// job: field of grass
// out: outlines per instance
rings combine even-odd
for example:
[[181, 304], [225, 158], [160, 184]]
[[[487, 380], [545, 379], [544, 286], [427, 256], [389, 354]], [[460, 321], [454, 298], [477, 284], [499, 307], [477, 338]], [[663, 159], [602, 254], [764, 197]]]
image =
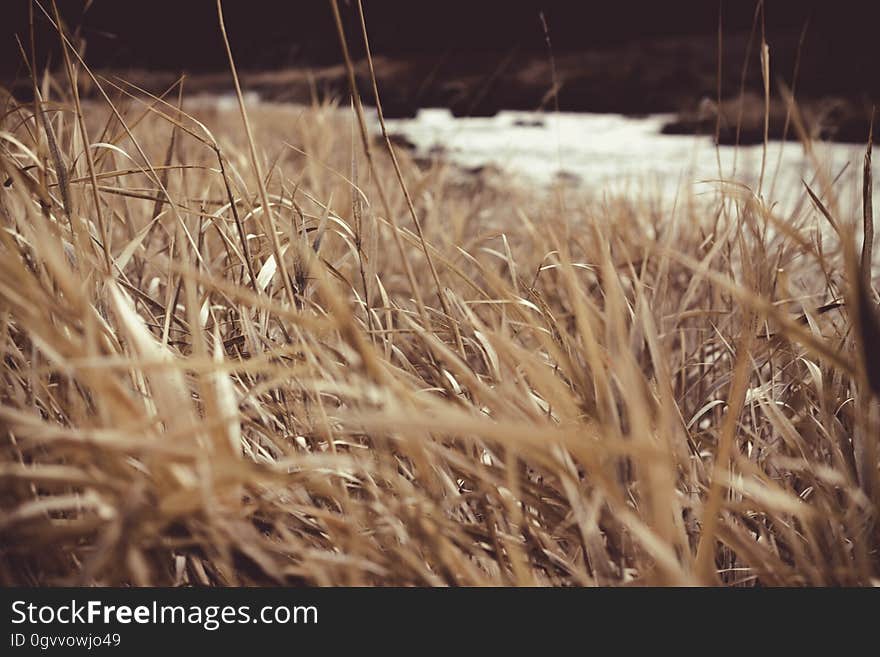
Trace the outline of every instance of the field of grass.
[[[779, 216], [759, 191], [721, 184], [717, 197], [680, 199], [675, 208], [643, 198], [605, 198], [600, 190], [538, 189], [466, 176], [441, 162], [425, 169], [366, 133], [357, 104], [215, 108], [187, 104], [185, 81], [160, 98], [146, 97], [119, 80], [88, 79], [99, 99], [81, 102], [64, 74], [37, 77], [35, 103], [3, 98], [0, 150], [0, 584], [175, 585], [868, 585], [880, 583], [880, 544], [878, 468], [880, 341], [868, 248], [862, 251], [862, 217], [840, 212], [833, 181], [819, 177], [804, 194], [813, 196], [796, 216]], [[62, 70], [89, 79], [71, 49]]]

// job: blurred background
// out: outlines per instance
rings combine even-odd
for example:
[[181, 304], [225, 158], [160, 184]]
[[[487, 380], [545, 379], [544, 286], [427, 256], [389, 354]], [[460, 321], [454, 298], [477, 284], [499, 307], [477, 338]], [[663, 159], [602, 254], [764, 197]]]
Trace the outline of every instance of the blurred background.
[[[383, 108], [396, 141], [426, 164], [442, 157], [472, 172], [500, 171], [525, 174], [530, 180], [588, 182], [597, 190], [635, 182], [656, 189], [662, 198], [675, 198], [682, 181], [711, 180], [723, 175], [757, 187], [765, 159], [765, 112], [768, 108], [769, 163], [794, 208], [802, 201], [800, 181], [813, 175], [800, 148], [783, 148], [784, 141], [803, 137], [794, 129], [785, 90], [794, 92], [806, 135], [823, 144], [823, 160], [830, 176], [846, 184], [856, 174], [880, 92], [879, 3], [848, 0], [669, 0], [665, 2], [530, 0], [448, 0], [441, 2], [362, 0]], [[91, 68], [108, 77], [118, 76], [157, 94], [169, 90], [184, 73], [186, 98], [205, 96], [211, 104], [233, 91], [214, 0], [136, 2], [61, 0], [58, 7], [69, 34], [74, 34]], [[317, 100], [347, 102], [349, 87], [330, 1], [223, 0], [226, 27], [247, 97], [294, 106]], [[32, 90], [16, 37], [30, 50], [29, 14], [33, 6], [36, 60], [40, 69], [56, 70], [60, 61], [59, 40], [41, 7], [25, 0], [7, 0], [0, 61], [3, 82], [21, 100]], [[338, 0], [360, 94], [368, 105], [374, 102], [357, 0]], [[761, 53], [764, 42], [770, 52], [769, 103], [765, 108]], [[89, 78], [80, 75], [81, 94], [95, 95]]]
[[[767, 0], [759, 12], [755, 0], [670, 0], [665, 2], [542, 0], [446, 0], [442, 2], [364, 0], [366, 19], [387, 109], [391, 115], [412, 116], [419, 107], [448, 107], [457, 115], [490, 115], [501, 109], [536, 109], [552, 97], [553, 80], [541, 13], [545, 18], [557, 69], [558, 101], [562, 110], [640, 113], [691, 110], [705, 97], [718, 97], [718, 27], [722, 26], [721, 97], [738, 96], [746, 59], [745, 89], [761, 93], [761, 77], [757, 57], [763, 27], [770, 49], [774, 88], [780, 80], [791, 86], [800, 52], [796, 89], [800, 98], [841, 97], [850, 103], [869, 104], [880, 98], [878, 30], [879, 2]], [[59, 8], [68, 28], [83, 38], [87, 60], [92, 67], [130, 73], [159, 89], [183, 71], [193, 75], [194, 89], [228, 86], [226, 55], [219, 34], [215, 3], [209, 0], [140, 2], [60, 0]], [[329, 2], [322, 0], [284, 2], [261, 0], [225, 0], [223, 5], [238, 67], [251, 72], [289, 71], [287, 77], [264, 75], [251, 83], [263, 96], [297, 100], [311, 93], [340, 94], [346, 89], [339, 69], [340, 50]], [[26, 94], [26, 71], [14, 39], [17, 33], [26, 44], [29, 0], [6, 0], [4, 10], [0, 72], [4, 84]], [[36, 43], [40, 65], [58, 63], [57, 40], [41, 10], [36, 6]], [[352, 52], [357, 58], [364, 54], [356, 1], [339, 0]], [[316, 85], [312, 88], [290, 71], [311, 71]]]

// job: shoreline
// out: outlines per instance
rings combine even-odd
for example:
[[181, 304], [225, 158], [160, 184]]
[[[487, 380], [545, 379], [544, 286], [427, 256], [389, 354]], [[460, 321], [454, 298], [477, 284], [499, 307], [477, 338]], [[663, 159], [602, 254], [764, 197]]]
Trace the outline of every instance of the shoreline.
[[[376, 55], [374, 63], [383, 110], [387, 118], [413, 118], [421, 108], [448, 108], [456, 117], [493, 117], [500, 111], [560, 111], [586, 113], [613, 113], [632, 117], [659, 114], [677, 114], [664, 128], [664, 134], [718, 134], [718, 143], [748, 145], [764, 141], [764, 93], [756, 45], [744, 34], [725, 35], [722, 67], [719, 75], [717, 44], [713, 36], [651, 38], [599, 49], [554, 53], [552, 64], [548, 54], [523, 51], [448, 52], [407, 57]], [[768, 132], [770, 137], [796, 139], [784, 94], [792, 88], [805, 130], [813, 138], [848, 143], [866, 143], [873, 106], [880, 101], [880, 91], [869, 85], [861, 89], [839, 87], [819, 53], [805, 48], [796, 80], [792, 78], [798, 34], [786, 33], [775, 36], [770, 74], [772, 80]], [[240, 68], [242, 88], [269, 102], [307, 103], [348, 97], [350, 85], [342, 63], [311, 66], [301, 65], [271, 70]], [[100, 76], [114, 82], [124, 80], [151, 93], [162, 94], [184, 74], [184, 92], [187, 96], [202, 94], [223, 95], [234, 91], [228, 70], [190, 72], [120, 68], [95, 71]], [[355, 62], [355, 81], [366, 105], [373, 97], [372, 83], [366, 60]], [[20, 101], [29, 98], [31, 83], [9, 82], [7, 87]], [[81, 94], [96, 95], [90, 78], [80, 74]], [[875, 130], [875, 140], [880, 140], [880, 130]]]

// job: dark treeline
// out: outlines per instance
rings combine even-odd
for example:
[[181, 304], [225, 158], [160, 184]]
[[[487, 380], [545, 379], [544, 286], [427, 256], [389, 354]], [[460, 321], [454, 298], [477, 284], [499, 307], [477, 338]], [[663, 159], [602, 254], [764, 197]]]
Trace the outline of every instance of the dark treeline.
[[[754, 0], [447, 0], [364, 0], [372, 47], [378, 53], [396, 55], [440, 53], [449, 49], [474, 52], [503, 50], [514, 47], [535, 52], [545, 47], [539, 12], [547, 16], [554, 48], [562, 52], [600, 48], [644, 37], [715, 34], [720, 10], [726, 31], [736, 32], [750, 29], [756, 4]], [[223, 69], [226, 63], [218, 33], [214, 0], [152, 0], [145, 2], [94, 0], [85, 12], [82, 0], [60, 0], [59, 6], [70, 27], [80, 27], [89, 44], [89, 60], [96, 66], [128, 66], [201, 71]], [[225, 0], [223, 5], [237, 57], [243, 67], [254, 68], [327, 63], [338, 59], [339, 49], [328, 0]], [[811, 46], [822, 49], [835, 63], [846, 64], [845, 57], [876, 55], [879, 11], [877, 2], [846, 0], [765, 0], [766, 24], [769, 34], [800, 29], [809, 18]], [[13, 33], [26, 33], [29, 0], [5, 0], [3, 26], [4, 70], [15, 66]], [[357, 26], [354, 0], [339, 0], [352, 34]], [[36, 8], [40, 37], [48, 37], [42, 12]], [[353, 51], [360, 51], [360, 39], [352, 39]], [[54, 45], [41, 39], [41, 50]]]
[[[716, 36], [720, 14], [725, 39], [723, 89], [727, 97], [738, 92], [740, 71], [747, 52], [756, 61], [757, 47], [748, 48], [757, 0], [505, 0], [363, 0], [373, 53], [410, 66], [403, 74], [379, 73], [390, 103], [405, 113], [424, 103], [444, 104], [462, 112], [490, 112], [502, 106], [531, 107], [542, 97], [549, 83], [549, 74], [539, 66], [548, 59], [540, 13], [545, 15], [564, 84], [559, 98], [564, 108], [635, 112], [678, 108], [685, 99], [714, 94], [717, 78]], [[227, 65], [213, 0], [152, 0], [148, 2], [113, 0], [58, 0], [67, 27], [84, 38], [88, 63], [96, 68], [202, 73], [226, 71]], [[801, 31], [808, 25], [798, 85], [799, 94], [812, 97], [841, 96], [863, 104], [880, 100], [879, 2], [848, 0], [765, 0], [763, 17], [775, 81], [790, 82]], [[340, 62], [340, 48], [328, 0], [225, 0], [223, 4], [229, 35], [240, 70], [251, 71], [303, 67], [324, 67]], [[6, 0], [0, 36], [2, 80], [8, 84], [26, 73], [13, 35], [18, 34], [27, 44], [29, 0]], [[35, 7], [38, 63], [59, 62], [58, 42], [40, 8]], [[339, 0], [351, 48], [357, 58], [363, 54], [356, 0]], [[752, 64], [747, 79], [749, 89], [760, 89], [760, 69]], [[491, 93], [480, 93], [487, 81], [495, 81]], [[339, 80], [331, 80], [326, 87], [336, 94]]]

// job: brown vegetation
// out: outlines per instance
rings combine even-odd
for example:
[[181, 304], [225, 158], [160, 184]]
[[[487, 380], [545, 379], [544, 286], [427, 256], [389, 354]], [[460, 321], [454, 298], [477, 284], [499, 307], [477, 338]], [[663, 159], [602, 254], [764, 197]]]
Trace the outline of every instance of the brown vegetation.
[[0, 137], [0, 287], [0, 583], [11, 584], [607, 585], [612, 584], [867, 585], [880, 579], [876, 307], [869, 280], [858, 275], [854, 224], [837, 213], [832, 181], [819, 181], [808, 211], [779, 217], [749, 189], [724, 184], [713, 201], [691, 199], [672, 210], [643, 198], [592, 199], [585, 191], [527, 189], [500, 182], [463, 186], [442, 163], [422, 171], [401, 153], [398, 165], [361, 134], [353, 110], [326, 104], [303, 107], [261, 105], [242, 111], [178, 109], [177, 93], [128, 100], [106, 80], [100, 84], [117, 101], [82, 104], [67, 84], [46, 79], [34, 104], [6, 98]]

